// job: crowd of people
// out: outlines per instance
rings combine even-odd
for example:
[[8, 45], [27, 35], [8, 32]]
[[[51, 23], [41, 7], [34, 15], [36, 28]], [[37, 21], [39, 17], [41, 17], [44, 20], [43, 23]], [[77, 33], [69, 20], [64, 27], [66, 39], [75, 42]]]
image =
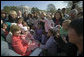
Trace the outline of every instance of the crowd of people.
[[74, 9], [70, 10], [69, 14], [67, 13], [66, 12], [66, 8], [61, 9], [63, 10], [57, 10], [56, 13], [50, 14], [52, 13], [44, 13], [46, 12], [38, 13], [36, 12], [27, 14], [27, 12], [22, 13], [20, 10], [17, 12], [13, 10], [11, 10], [9, 14], [4, 11], [1, 11], [1, 55], [4, 56], [29, 56], [35, 49], [39, 47], [40, 49], [41, 47], [42, 51], [39, 55], [40, 56], [83, 56], [83, 11], [77, 11], [77, 9]]

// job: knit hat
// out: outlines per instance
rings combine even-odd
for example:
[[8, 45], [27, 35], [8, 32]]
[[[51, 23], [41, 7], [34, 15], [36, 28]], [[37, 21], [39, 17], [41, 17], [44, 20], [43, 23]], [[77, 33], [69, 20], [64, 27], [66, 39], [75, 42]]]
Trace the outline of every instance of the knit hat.
[[22, 30], [27, 31], [28, 30], [26, 26], [21, 28], [24, 29]]

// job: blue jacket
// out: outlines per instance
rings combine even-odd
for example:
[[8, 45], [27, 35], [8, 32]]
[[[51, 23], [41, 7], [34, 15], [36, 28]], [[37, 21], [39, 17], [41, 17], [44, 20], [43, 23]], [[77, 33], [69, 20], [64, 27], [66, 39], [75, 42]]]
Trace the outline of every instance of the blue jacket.
[[8, 43], [2, 40], [1, 41], [1, 56], [22, 56], [18, 54], [13, 51], [14, 50], [9, 49]]

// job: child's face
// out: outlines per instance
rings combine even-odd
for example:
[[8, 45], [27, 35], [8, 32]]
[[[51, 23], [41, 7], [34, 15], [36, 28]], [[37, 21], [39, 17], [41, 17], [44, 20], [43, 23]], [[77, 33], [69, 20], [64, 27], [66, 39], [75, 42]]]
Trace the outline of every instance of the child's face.
[[23, 31], [21, 32], [25, 35], [29, 34], [28, 33], [28, 31], [21, 30]]
[[7, 27], [4, 23], [3, 25], [3, 28], [6, 29], [7, 29]]
[[18, 23], [22, 23], [22, 20], [19, 20]]
[[26, 26], [28, 24], [24, 23], [23, 22], [23, 26]]
[[28, 33], [28, 31], [24, 31], [24, 34], [27, 35]]
[[21, 32], [20, 30], [13, 33], [15, 34], [13, 35], [20, 36]]

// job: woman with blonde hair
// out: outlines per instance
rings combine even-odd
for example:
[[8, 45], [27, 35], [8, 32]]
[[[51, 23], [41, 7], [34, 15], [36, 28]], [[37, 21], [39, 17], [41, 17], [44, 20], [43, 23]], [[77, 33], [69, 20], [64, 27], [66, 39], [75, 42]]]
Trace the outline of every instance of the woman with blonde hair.
[[17, 15], [16, 11], [12, 10], [11, 10], [9, 14], [9, 18], [8, 22], [15, 23], [16, 23], [17, 19]]

